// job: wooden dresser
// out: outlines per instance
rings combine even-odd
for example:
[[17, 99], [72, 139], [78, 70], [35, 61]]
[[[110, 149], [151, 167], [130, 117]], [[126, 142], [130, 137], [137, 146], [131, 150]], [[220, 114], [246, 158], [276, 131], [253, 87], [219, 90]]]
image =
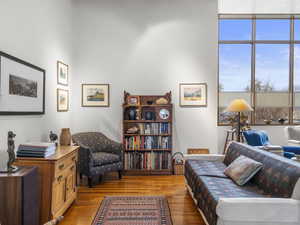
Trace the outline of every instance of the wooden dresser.
[[33, 167], [21, 167], [17, 172], [9, 174], [5, 173], [0, 173], [0, 225], [39, 225], [39, 215], [38, 188], [37, 184], [38, 176], [37, 168]]
[[40, 225], [41, 225], [63, 214], [69, 207], [77, 197], [77, 168], [78, 154], [79, 146], [59, 146], [57, 149], [55, 154], [46, 158], [17, 158], [17, 159], [15, 164], [19, 166], [35, 166], [38, 168], [40, 193]]

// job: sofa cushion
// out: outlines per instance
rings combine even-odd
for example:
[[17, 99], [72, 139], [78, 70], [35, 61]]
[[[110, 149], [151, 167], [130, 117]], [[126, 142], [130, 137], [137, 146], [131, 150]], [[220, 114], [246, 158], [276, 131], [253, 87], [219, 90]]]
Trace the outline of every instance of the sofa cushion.
[[300, 177], [300, 164], [291, 160], [263, 150], [240, 143], [232, 142], [228, 148], [224, 161], [225, 164], [228, 165], [238, 157], [242, 155], [246, 156], [250, 158], [263, 164], [263, 168], [253, 177], [252, 181], [261, 189], [267, 194], [273, 197], [286, 198], [290, 198], [294, 190], [296, 183]]
[[230, 179], [219, 178], [206, 176], [199, 176], [196, 183], [199, 188], [198, 192], [194, 195], [198, 202], [198, 206], [204, 214], [210, 225], [216, 225], [217, 223], [216, 207], [220, 198], [241, 198], [239, 197], [245, 198], [250, 197], [248, 198], [259, 197], [269, 197], [265, 195], [264, 196], [263, 191], [259, 190], [257, 186], [251, 183], [249, 183], [242, 187], [237, 185]]
[[120, 157], [118, 155], [109, 153], [101, 152], [96, 152], [94, 153], [93, 154], [93, 165], [96, 166], [100, 166], [115, 163], [120, 161]]
[[223, 172], [226, 167], [222, 162], [216, 162], [218, 161], [213, 162], [197, 160], [186, 160], [185, 163], [185, 177], [189, 185], [193, 192], [193, 193], [197, 193], [198, 190], [199, 192], [199, 188], [197, 185], [197, 180], [200, 175], [212, 176], [217, 177], [222, 177], [227, 178], [227, 177]]
[[224, 174], [228, 176], [234, 180], [237, 184], [242, 186], [243, 185], [249, 181], [262, 167], [262, 164], [245, 156], [240, 156], [236, 159], [225, 169]]

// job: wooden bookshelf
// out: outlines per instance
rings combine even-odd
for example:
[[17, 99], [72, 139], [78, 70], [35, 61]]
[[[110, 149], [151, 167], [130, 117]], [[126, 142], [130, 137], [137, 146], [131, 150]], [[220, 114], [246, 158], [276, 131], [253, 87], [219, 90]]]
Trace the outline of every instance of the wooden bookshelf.
[[165, 175], [172, 174], [172, 142], [173, 112], [173, 106], [171, 102], [171, 92], [167, 93], [164, 95], [132, 95], [127, 92], [124, 92], [123, 117], [123, 142], [125, 151], [124, 152], [124, 170], [126, 175]]

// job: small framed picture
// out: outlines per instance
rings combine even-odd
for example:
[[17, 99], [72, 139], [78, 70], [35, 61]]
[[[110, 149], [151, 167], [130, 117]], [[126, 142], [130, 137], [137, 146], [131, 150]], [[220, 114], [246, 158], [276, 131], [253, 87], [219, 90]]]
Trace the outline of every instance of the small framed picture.
[[109, 84], [82, 84], [82, 107], [109, 107]]
[[139, 97], [137, 96], [128, 96], [127, 99], [127, 104], [130, 105], [139, 105]]
[[57, 111], [60, 112], [67, 112], [69, 109], [69, 91], [67, 90], [61, 89], [57, 89]]
[[64, 62], [58, 61], [57, 62], [57, 83], [61, 85], [68, 86], [69, 74], [69, 69], [68, 65], [63, 63]]
[[180, 84], [180, 106], [183, 107], [187, 106], [190, 107], [206, 107], [207, 105], [207, 84], [205, 83], [184, 83]]

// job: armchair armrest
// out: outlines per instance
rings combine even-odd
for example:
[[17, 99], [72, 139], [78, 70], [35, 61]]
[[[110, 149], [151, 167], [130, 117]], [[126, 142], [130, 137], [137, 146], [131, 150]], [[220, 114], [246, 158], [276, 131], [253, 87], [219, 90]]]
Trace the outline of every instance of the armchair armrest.
[[205, 161], [223, 161], [225, 157], [225, 155], [215, 154], [184, 154], [184, 158], [185, 160], [192, 159], [200, 160]]
[[243, 224], [242, 221], [248, 224], [256, 222], [266, 222], [269, 224], [282, 224], [289, 223], [296, 224], [300, 222], [300, 201], [292, 199], [274, 198], [221, 198], [217, 206], [216, 212], [220, 220], [227, 221], [231, 221], [240, 222], [236, 224]]
[[93, 159], [92, 151], [89, 147], [82, 144], [79, 144], [80, 147], [79, 152], [79, 167], [80, 173], [85, 175], [89, 176], [90, 170], [91, 165], [93, 161], [92, 159]]
[[107, 148], [103, 151], [107, 152], [120, 155], [121, 157], [123, 154], [123, 144], [117, 142], [112, 140], [110, 140], [110, 142], [107, 146]]

